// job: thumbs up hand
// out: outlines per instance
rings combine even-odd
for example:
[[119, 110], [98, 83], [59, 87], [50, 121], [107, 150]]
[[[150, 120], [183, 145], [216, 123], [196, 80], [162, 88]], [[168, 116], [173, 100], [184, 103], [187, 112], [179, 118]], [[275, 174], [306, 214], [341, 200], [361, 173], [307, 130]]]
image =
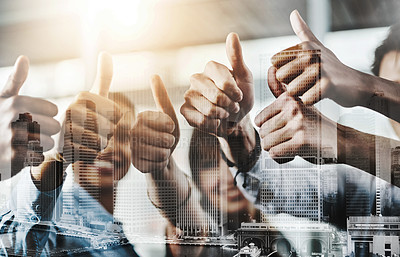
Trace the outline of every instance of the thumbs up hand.
[[163, 83], [160, 77], [156, 75], [151, 78], [151, 88], [156, 105], [159, 111], [145, 111], [138, 114], [136, 122], [131, 132], [131, 141], [132, 163], [137, 169], [144, 173], [148, 173], [155, 174], [167, 168], [170, 162], [170, 158], [179, 140], [180, 133], [178, 121], [175, 112]]
[[254, 87], [252, 74], [244, 62], [242, 51], [238, 35], [234, 33], [228, 35], [226, 42], [226, 48], [227, 56], [232, 67], [232, 70], [222, 64], [212, 61], [208, 62], [203, 73], [193, 74], [190, 80], [191, 84], [184, 97], [185, 101], [181, 108], [181, 112], [190, 125], [206, 132], [224, 137], [230, 135], [252, 108], [254, 104]]
[[309, 105], [313, 104], [324, 98], [330, 98], [340, 104], [347, 107], [356, 105], [367, 97], [363, 83], [358, 83], [359, 76], [358, 72], [345, 65], [328, 49], [319, 41], [311, 31], [296, 9], [290, 16], [290, 21], [294, 32], [301, 41], [300, 44], [284, 50], [274, 55], [271, 60], [273, 66], [277, 69], [276, 72], [269, 72], [269, 76], [275, 74], [277, 79], [286, 89], [290, 96], [300, 96], [304, 104]]
[[[56, 156], [47, 156], [50, 160], [54, 158], [60, 162], [58, 154], [63, 153], [63, 169], [71, 163], [75, 173], [79, 179], [80, 184], [83, 188], [92, 187], [98, 187], [106, 191], [112, 189], [114, 181], [123, 178], [130, 166], [130, 155], [129, 134], [133, 121], [133, 105], [125, 97], [115, 94], [111, 100], [108, 96], [113, 74], [113, 68], [112, 57], [106, 53], [100, 53], [98, 57], [98, 64], [96, 78], [90, 92], [80, 92], [74, 102], [67, 108], [61, 132], [56, 143], [55, 151]], [[32, 171], [32, 177], [39, 181], [47, 181], [47, 183], [41, 183], [41, 190], [52, 190], [63, 183], [63, 174], [64, 170], [49, 164]], [[112, 206], [103, 205], [108, 211], [112, 212]]]
[[95, 81], [90, 92], [81, 92], [73, 103], [67, 109], [63, 126], [63, 133], [60, 137], [58, 151], [63, 152], [63, 156], [67, 163], [76, 163], [90, 164], [96, 159], [104, 147], [108, 146], [115, 132], [116, 127], [123, 115], [118, 104], [108, 98], [108, 94], [113, 74], [113, 70], [112, 57], [106, 53], [100, 53], [98, 59], [98, 66]]
[[2, 153], [0, 157], [0, 171], [7, 170], [12, 159], [15, 158], [15, 153], [13, 153], [11, 146], [12, 133], [11, 126], [11, 122], [16, 121], [20, 113], [31, 113], [33, 121], [37, 121], [40, 125], [40, 138], [44, 151], [51, 149], [54, 145], [54, 142], [51, 136], [59, 132], [60, 126], [58, 122], [53, 118], [58, 112], [57, 106], [45, 100], [26, 96], [18, 95], [20, 89], [28, 76], [29, 64], [28, 58], [24, 56], [19, 56], [14, 65], [14, 70], [10, 75], [4, 87], [0, 92], [0, 110], [1, 124], [0, 133], [1, 131], [0, 149]]

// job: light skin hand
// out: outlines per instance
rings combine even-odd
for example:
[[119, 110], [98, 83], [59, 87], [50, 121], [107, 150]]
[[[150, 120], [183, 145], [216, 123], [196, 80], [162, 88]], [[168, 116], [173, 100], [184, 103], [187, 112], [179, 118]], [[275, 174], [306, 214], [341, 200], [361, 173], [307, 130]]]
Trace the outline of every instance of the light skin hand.
[[225, 137], [232, 133], [240, 122], [248, 113], [254, 105], [254, 90], [252, 74], [244, 62], [242, 51], [238, 35], [234, 33], [230, 33], [227, 38], [226, 43], [226, 50], [227, 56], [232, 67], [231, 69], [217, 62], [211, 61], [207, 64], [203, 73], [193, 74], [190, 80], [191, 84], [189, 90], [184, 94], [185, 102], [181, 108], [181, 112], [190, 125], [204, 131], [221, 137]]
[[[129, 168], [130, 162], [129, 132], [133, 122], [134, 116], [130, 111], [121, 112], [121, 107], [115, 102], [109, 99], [108, 95], [113, 75], [113, 68], [112, 57], [106, 53], [101, 53], [99, 56], [97, 76], [90, 92], [83, 92], [79, 94], [76, 101], [70, 106], [69, 111], [79, 114], [81, 103], [92, 102], [94, 106], [89, 105], [83, 110], [91, 115], [98, 126], [90, 128], [84, 126], [87, 119], [82, 119], [82, 116], [77, 115], [77, 120], [71, 115], [71, 121], [73, 129], [80, 130], [84, 129], [89, 130], [87, 134], [90, 134], [101, 142], [107, 142], [105, 148], [99, 151], [96, 145], [92, 146], [82, 145], [80, 141], [64, 142], [66, 145], [71, 144], [89, 152], [94, 152], [94, 160], [68, 160], [66, 161], [74, 161], [74, 167], [92, 161], [100, 165], [95, 165], [102, 180], [102, 190], [106, 190], [106, 188], [112, 188], [113, 179], [119, 180], [125, 175]], [[114, 174], [114, 177], [109, 177], [104, 174], [108, 170], [113, 170], [108, 174]], [[100, 163], [104, 162], [109, 163], [113, 167], [109, 167]]]
[[[130, 157], [129, 134], [134, 118], [133, 114], [129, 111], [122, 112], [120, 106], [116, 103], [108, 98], [108, 94], [112, 79], [113, 73], [112, 57], [106, 53], [100, 53], [98, 60], [98, 67], [95, 81], [90, 92], [82, 92], [77, 96], [75, 101], [68, 107], [63, 125], [62, 132], [56, 142], [56, 148], [57, 153], [62, 153], [67, 149], [74, 149], [80, 153], [73, 158], [70, 155], [64, 154], [64, 168], [69, 164], [73, 164], [74, 172], [79, 172], [83, 169], [87, 170], [92, 169], [102, 180], [101, 185], [104, 192], [108, 187], [112, 188], [114, 178], [118, 180], [124, 176], [128, 170], [130, 165]], [[35, 180], [44, 181], [57, 181], [40, 190], [51, 190], [61, 185], [63, 169], [58, 169], [54, 175], [54, 169], [51, 169], [51, 165], [47, 165], [35, 170], [32, 174]], [[95, 142], [102, 142], [101, 148], [95, 144], [90, 144], [84, 143], [80, 136], [84, 133], [86, 138], [91, 138]], [[108, 211], [112, 212], [112, 208], [107, 204], [102, 203]], [[86, 122], [93, 122], [94, 126], [88, 126]], [[83, 156], [82, 153], [86, 153], [85, 159], [76, 156]], [[52, 155], [47, 158], [52, 161]]]
[[189, 90], [184, 94], [185, 102], [182, 106], [180, 111], [190, 125], [203, 131], [218, 136], [222, 146], [222, 149], [227, 157], [235, 163], [249, 163], [248, 157], [250, 153], [254, 148], [256, 143], [255, 138], [255, 133], [248, 115], [254, 104], [254, 92], [253, 77], [251, 72], [245, 64], [238, 35], [234, 33], [230, 33], [227, 37], [226, 42], [226, 53], [232, 69], [211, 60], [205, 67], [204, 72], [192, 75], [190, 80], [191, 84]]
[[[290, 20], [293, 30], [302, 43], [287, 49], [273, 56], [271, 60], [274, 67], [277, 69], [276, 76], [280, 82], [285, 84], [289, 95], [294, 96], [301, 96], [303, 103], [307, 105], [313, 104], [324, 98], [330, 98], [339, 104], [348, 107], [359, 105], [365, 105], [367, 100], [373, 95], [371, 88], [367, 88], [362, 81], [362, 73], [359, 72], [345, 65], [328, 49], [319, 41], [311, 31], [300, 15], [296, 9], [290, 16]], [[314, 50], [320, 50], [320, 59], [318, 56]]]
[[[64, 147], [72, 144], [81, 149], [85, 149], [85, 151], [93, 151], [96, 157], [99, 148], [94, 145], [83, 145], [79, 140], [79, 136], [84, 133], [103, 142], [107, 139], [108, 133], [114, 135], [115, 128], [123, 115], [120, 110], [119, 106], [114, 102], [108, 98], [108, 94], [112, 79], [113, 73], [113, 69], [112, 58], [109, 54], [101, 53], [98, 59], [98, 65], [96, 78], [90, 92], [83, 92], [79, 93], [74, 102], [68, 107], [67, 112], [71, 114], [66, 117], [64, 124], [64, 133], [72, 134], [74, 137], [66, 137], [65, 134], [60, 136], [60, 141], [64, 139]], [[85, 125], [86, 123], [89, 119], [96, 123], [92, 126]], [[68, 156], [65, 156], [67, 163], [71, 163], [83, 160], [68, 160]], [[61, 153], [65, 149], [59, 149]]]
[[[260, 132], [261, 142], [263, 149], [270, 152], [270, 156], [280, 163], [290, 161], [297, 155], [306, 159], [304, 152], [316, 156], [318, 150], [324, 147], [330, 147], [333, 151], [333, 157], [336, 157], [338, 163], [350, 165], [375, 175], [375, 144], [376, 140], [389, 140], [375, 135], [367, 134], [331, 121], [320, 113], [312, 106], [307, 106], [297, 97], [290, 96], [281, 82], [276, 79], [276, 67], [271, 67], [268, 72], [268, 84], [274, 96], [277, 97], [276, 101], [266, 108], [256, 117], [255, 122], [257, 126], [261, 127]], [[358, 160], [354, 160], [345, 156], [356, 151], [361, 156], [370, 156], [372, 165], [366, 165]]]
[[[177, 190], [177, 196], [188, 196], [190, 189], [188, 185], [188, 181], [183, 172], [179, 170], [171, 156], [179, 141], [180, 135], [179, 124], [174, 109], [164, 85], [160, 77], [156, 75], [151, 78], [151, 86], [153, 97], [157, 107], [158, 111], [147, 111], [139, 113], [135, 124], [131, 131], [131, 141], [132, 163], [139, 171], [147, 174], [148, 193], [151, 200], [155, 205], [161, 208], [165, 202], [171, 201], [170, 196], [171, 188], [164, 184], [160, 185], [157, 181], [174, 181], [176, 183], [172, 189]], [[173, 217], [166, 217], [171, 219], [172, 222]]]
[[42, 99], [19, 95], [19, 91], [28, 76], [29, 64], [28, 58], [24, 56], [19, 56], [15, 63], [13, 72], [9, 76], [8, 80], [0, 93], [0, 111], [1, 115], [0, 129], [1, 133], [0, 148], [3, 154], [0, 157], [0, 170], [7, 169], [9, 164], [14, 156], [11, 146], [12, 133], [11, 126], [11, 122], [16, 121], [20, 113], [24, 113], [29, 112], [32, 116], [33, 121], [37, 121], [40, 125], [40, 134], [41, 144], [46, 152], [54, 146], [54, 140], [50, 137], [60, 131], [60, 123], [53, 118], [58, 112], [57, 106], [48, 101]]
[[159, 111], [147, 111], [139, 113], [137, 117], [137, 120], [131, 132], [131, 139], [132, 161], [133, 165], [139, 170], [144, 173], [151, 173], [158, 174], [162, 172], [167, 168], [171, 155], [175, 148], [179, 140], [179, 124], [175, 112], [164, 85], [160, 77], [156, 75], [151, 78], [151, 88], [156, 105]]
[[260, 129], [261, 144], [264, 150], [268, 151], [271, 157], [279, 162], [286, 162], [291, 160], [297, 155], [302, 157], [313, 156], [318, 156], [316, 151], [319, 151], [321, 146], [326, 147], [331, 147], [334, 151], [336, 148], [336, 138], [332, 136], [325, 137], [320, 140], [318, 139], [319, 133], [323, 131], [329, 135], [335, 134], [337, 129], [337, 125], [317, 111], [313, 106], [309, 107], [304, 105], [298, 97], [291, 97], [275, 76], [277, 71], [271, 68], [268, 75], [268, 83], [272, 92], [277, 98], [273, 103], [262, 110], [255, 119], [255, 123]]

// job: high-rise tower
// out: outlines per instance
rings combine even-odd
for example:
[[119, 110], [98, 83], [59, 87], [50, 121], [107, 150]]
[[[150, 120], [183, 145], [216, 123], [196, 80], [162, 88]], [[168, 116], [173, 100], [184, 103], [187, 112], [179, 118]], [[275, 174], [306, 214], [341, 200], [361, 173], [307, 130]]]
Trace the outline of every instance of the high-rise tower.
[[[72, 187], [68, 190], [64, 190], [62, 195], [63, 203], [63, 213], [62, 218], [63, 222], [76, 222], [75, 216], [81, 218], [80, 224], [87, 225], [87, 218], [91, 213], [96, 211], [94, 207], [100, 199], [100, 177], [96, 169], [94, 161], [98, 153], [101, 149], [101, 143], [97, 137], [98, 129], [96, 114], [96, 105], [91, 101], [81, 101], [77, 103], [81, 108], [68, 109], [66, 113], [64, 139], [63, 156], [66, 161], [63, 166], [67, 166], [71, 162], [74, 166], [74, 172], [71, 174], [74, 181], [79, 181], [79, 184], [84, 185], [88, 194], [83, 193], [82, 190], [77, 190], [78, 185], [74, 183]], [[74, 126], [73, 123], [83, 124], [83, 127]], [[85, 110], [83, 113], [81, 110]]]
[[11, 176], [15, 175], [22, 169], [26, 166], [37, 166], [44, 160], [43, 151], [43, 147], [40, 146], [40, 125], [36, 121], [32, 121], [32, 116], [28, 113], [19, 114], [19, 119], [11, 123], [11, 126], [13, 134], [11, 142], [12, 148], [14, 155], [11, 161]]

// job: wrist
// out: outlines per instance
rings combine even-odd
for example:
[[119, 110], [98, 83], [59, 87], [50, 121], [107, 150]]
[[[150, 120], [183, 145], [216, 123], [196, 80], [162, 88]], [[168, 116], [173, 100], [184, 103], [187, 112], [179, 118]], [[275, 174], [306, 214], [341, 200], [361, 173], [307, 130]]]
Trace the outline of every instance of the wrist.
[[55, 189], [60, 186], [63, 182], [64, 178], [64, 163], [62, 155], [55, 151], [51, 151], [45, 155], [45, 160], [39, 166], [31, 168], [31, 176], [32, 180], [37, 188], [41, 191], [50, 191]]
[[172, 198], [176, 199], [176, 203], [178, 207], [184, 206], [190, 198], [192, 189], [191, 180], [188, 175], [181, 171], [176, 164], [171, 156], [168, 164], [163, 171], [157, 172], [153, 172], [146, 174], [147, 184], [147, 194], [150, 201], [155, 207], [162, 210], [170, 207], [169, 205], [164, 203], [171, 203]]
[[247, 115], [239, 122], [234, 124], [229, 131], [229, 132], [226, 137], [226, 140], [231, 148], [235, 145], [234, 144], [239, 142], [243, 145], [241, 145], [241, 150], [248, 153], [253, 150], [256, 145], [256, 141], [255, 136], [256, 132], [251, 122], [249, 115]]
[[376, 88], [376, 83], [372, 82], [378, 77], [375, 77], [375, 76], [358, 71], [354, 70], [355, 74], [353, 77], [355, 78], [355, 83], [353, 86], [357, 91], [356, 104], [354, 104], [354, 106], [359, 105], [357, 106], [361, 106], [372, 109], [370, 108], [375, 105], [376, 98], [381, 92], [382, 91], [378, 89], [380, 88]]
[[[184, 186], [186, 189], [185, 197], [180, 200], [178, 196], [178, 190], [176, 189], [177, 185], [173, 185], [173, 181], [169, 186], [168, 184], [166, 189], [166, 181], [153, 181], [152, 186], [148, 185], [147, 190], [147, 194], [148, 198], [152, 205], [158, 209], [162, 210], [171, 209], [171, 205], [165, 204], [171, 201], [171, 194], [177, 199], [176, 204], [178, 205], [172, 207], [178, 209], [184, 207], [188, 202], [191, 196], [192, 192], [192, 185], [190, 180], [187, 174], [182, 174], [185, 176], [186, 186]], [[164, 199], [161, 195], [168, 195], [168, 199]], [[184, 181], [180, 181], [181, 183]]]
[[254, 166], [258, 159], [260, 155], [261, 151], [261, 147], [259, 135], [257, 131], [252, 127], [251, 131], [245, 132], [242, 130], [235, 131], [239, 133], [231, 134], [227, 139], [231, 155], [231, 161], [226, 156], [221, 155], [226, 159], [227, 163], [231, 163], [231, 166], [236, 166], [239, 172], [247, 172]]

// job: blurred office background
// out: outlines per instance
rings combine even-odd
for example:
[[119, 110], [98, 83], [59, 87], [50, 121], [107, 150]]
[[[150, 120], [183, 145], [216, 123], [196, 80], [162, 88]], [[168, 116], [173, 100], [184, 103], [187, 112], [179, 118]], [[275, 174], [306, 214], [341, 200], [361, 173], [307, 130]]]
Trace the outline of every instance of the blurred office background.
[[[257, 100], [254, 114], [273, 100], [266, 83], [266, 72], [269, 66], [269, 58], [275, 53], [300, 42], [290, 28], [289, 15], [292, 10], [297, 9], [321, 41], [336, 54], [341, 61], [356, 69], [369, 73], [373, 58], [374, 50], [386, 36], [390, 25], [400, 21], [400, 1], [395, 0], [200, 0], [35, 0], [0, 1], [0, 84], [5, 82], [17, 57], [22, 54], [27, 55], [31, 62], [30, 74], [20, 94], [46, 98], [58, 104], [61, 114], [79, 91], [89, 90], [95, 75], [98, 51], [107, 51], [114, 55], [114, 77], [111, 90], [125, 92], [137, 106], [137, 112], [155, 108], [148, 81], [152, 74], [158, 73], [163, 79], [178, 113], [183, 100], [183, 94], [188, 87], [190, 74], [202, 72], [207, 61], [214, 60], [228, 65], [224, 42], [229, 31], [237, 32], [241, 38], [245, 60], [254, 74]], [[127, 224], [125, 229], [134, 242], [136, 234], [163, 235], [163, 228], [150, 220], [162, 220], [157, 211], [147, 199], [144, 176], [133, 168], [120, 184], [124, 195], [118, 203], [121, 208], [115, 214]], [[373, 123], [357, 124], [349, 116], [354, 110], [341, 108], [329, 101], [325, 101], [324, 113], [333, 119], [351, 123], [363, 131], [379, 133]], [[181, 142], [175, 154], [179, 154], [178, 161], [183, 170], [188, 170], [187, 151], [191, 130], [179, 113], [182, 132]], [[161, 245], [157, 247], [142, 246], [142, 256], [158, 256], [154, 253], [163, 250]]]

